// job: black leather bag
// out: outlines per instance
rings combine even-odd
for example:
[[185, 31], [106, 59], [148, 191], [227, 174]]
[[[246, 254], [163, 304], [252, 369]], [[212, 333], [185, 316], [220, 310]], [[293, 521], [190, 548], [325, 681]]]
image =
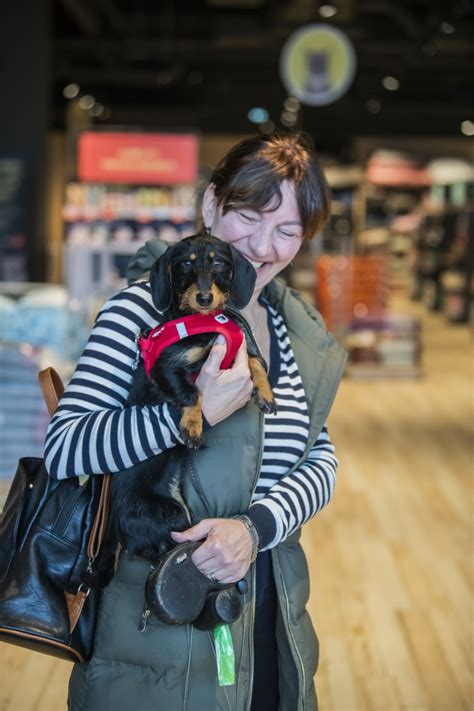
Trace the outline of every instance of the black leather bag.
[[[88, 477], [86, 484], [81, 484], [77, 477], [58, 481], [50, 478], [41, 459], [23, 458], [19, 462], [0, 520], [0, 640], [77, 662], [85, 662], [91, 657], [92, 652], [100, 589], [86, 587], [83, 581], [99, 562], [109, 515], [110, 489], [110, 475]], [[54, 411], [63, 387], [59, 377], [51, 368], [40, 373], [40, 381], [51, 415]]]

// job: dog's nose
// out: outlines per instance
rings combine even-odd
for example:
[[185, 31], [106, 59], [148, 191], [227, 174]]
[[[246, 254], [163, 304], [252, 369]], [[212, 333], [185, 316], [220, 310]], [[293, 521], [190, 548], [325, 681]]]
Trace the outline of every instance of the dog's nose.
[[199, 305], [203, 307], [208, 307], [212, 304], [213, 298], [213, 297], [212, 293], [208, 292], [198, 292], [196, 296], [196, 299]]

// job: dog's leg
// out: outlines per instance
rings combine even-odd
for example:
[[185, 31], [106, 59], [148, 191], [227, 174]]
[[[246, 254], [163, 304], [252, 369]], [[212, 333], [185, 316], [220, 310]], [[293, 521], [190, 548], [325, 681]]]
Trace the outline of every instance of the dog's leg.
[[257, 357], [249, 355], [249, 367], [252, 381], [254, 385], [253, 396], [258, 407], [265, 413], [276, 413], [278, 408], [270, 385], [268, 379], [267, 374], [261, 362]]
[[184, 499], [181, 487], [183, 462], [183, 447], [176, 447], [112, 476], [112, 525], [116, 535], [121, 544], [130, 554], [145, 558], [155, 564], [161, 555], [171, 549], [175, 544], [170, 537], [170, 531], [183, 531], [191, 525], [192, 513]]
[[203, 426], [202, 419], [202, 400], [200, 395], [197, 396], [197, 402], [193, 405], [183, 407], [180, 423], [180, 434], [186, 446], [194, 449], [198, 449], [202, 443]]

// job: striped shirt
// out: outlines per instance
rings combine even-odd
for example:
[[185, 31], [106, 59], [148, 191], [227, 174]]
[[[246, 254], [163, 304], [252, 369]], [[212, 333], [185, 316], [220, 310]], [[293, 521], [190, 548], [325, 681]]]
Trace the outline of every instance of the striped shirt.
[[[124, 289], [107, 302], [99, 314], [73, 376], [49, 425], [45, 443], [45, 463], [50, 476], [57, 479], [75, 476], [118, 472], [180, 443], [179, 428], [180, 410], [171, 405], [125, 407], [131, 381], [136, 353], [135, 338], [141, 330], [155, 327], [158, 322], [148, 283], [141, 282]], [[273, 334], [271, 368], [278, 381], [276, 393], [281, 413], [265, 417], [264, 455], [261, 475], [256, 489], [253, 503], [248, 513], [258, 529], [262, 549], [272, 547], [284, 539], [329, 501], [333, 490], [336, 465], [333, 448], [324, 429], [304, 463], [286, 476], [287, 471], [301, 456], [308, 430], [308, 416], [304, 394], [284, 324], [278, 314], [268, 307]], [[298, 386], [292, 397], [292, 382]]]
[[[307, 444], [309, 429], [309, 414], [303, 385], [294, 356], [286, 327], [282, 318], [273, 307], [262, 301], [267, 310], [271, 342], [269, 378], [278, 407], [277, 415], [265, 414], [264, 445], [261, 470], [249, 514], [259, 532], [262, 549], [271, 548], [284, 539], [321, 509], [330, 499], [334, 489], [337, 460], [325, 426], [305, 461], [294, 468], [301, 458]], [[293, 468], [292, 474], [287, 473]]]

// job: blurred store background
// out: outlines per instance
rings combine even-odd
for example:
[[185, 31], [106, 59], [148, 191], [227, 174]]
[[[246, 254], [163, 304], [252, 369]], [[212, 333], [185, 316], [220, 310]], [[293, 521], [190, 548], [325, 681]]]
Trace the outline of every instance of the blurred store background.
[[[314, 524], [308, 546], [315, 593], [311, 605], [317, 628], [322, 630], [321, 711], [393, 711], [400, 709], [452, 711], [474, 708], [472, 667], [474, 611], [471, 594], [474, 542], [472, 498], [472, 341], [474, 273], [474, 4], [471, 0], [433, 1], [339, 0], [327, 4], [313, 0], [19, 0], [3, 5], [0, 14], [0, 339], [0, 490], [3, 498], [20, 455], [40, 455], [48, 418], [37, 384], [37, 369], [52, 364], [68, 381], [98, 309], [107, 298], [124, 285], [128, 260], [145, 241], [156, 235], [172, 242], [197, 229], [199, 187], [226, 149], [248, 134], [298, 128], [311, 133], [324, 165], [333, 196], [331, 219], [322, 234], [303, 250], [283, 277], [321, 311], [328, 326], [350, 353], [346, 374], [330, 425], [342, 462], [337, 500]], [[50, 662], [4, 649], [9, 677], [1, 710], [18, 711], [63, 709], [66, 666], [46, 667]], [[364, 619], [367, 609], [356, 605], [358, 574], [347, 550], [338, 559], [329, 546], [358, 545], [354, 531], [363, 519], [368, 526], [359, 531], [360, 578], [372, 563], [387, 577], [388, 592], [369, 593], [364, 604], [381, 614]], [[350, 574], [353, 585], [340, 600], [347, 624], [317, 603], [319, 574], [327, 578], [320, 598], [329, 605]], [[10, 685], [24, 673], [23, 662], [44, 680], [54, 672], [58, 686], [46, 691], [46, 682], [29, 692]], [[415, 528], [426, 549], [418, 558], [406, 558]], [[370, 505], [356, 497], [368, 487], [381, 493]], [[428, 589], [445, 584], [431, 610]], [[384, 553], [369, 544], [365, 534], [384, 542]], [[396, 598], [385, 618], [381, 599]], [[387, 499], [400, 509], [400, 521], [395, 521]], [[364, 664], [373, 680], [364, 679]]]

